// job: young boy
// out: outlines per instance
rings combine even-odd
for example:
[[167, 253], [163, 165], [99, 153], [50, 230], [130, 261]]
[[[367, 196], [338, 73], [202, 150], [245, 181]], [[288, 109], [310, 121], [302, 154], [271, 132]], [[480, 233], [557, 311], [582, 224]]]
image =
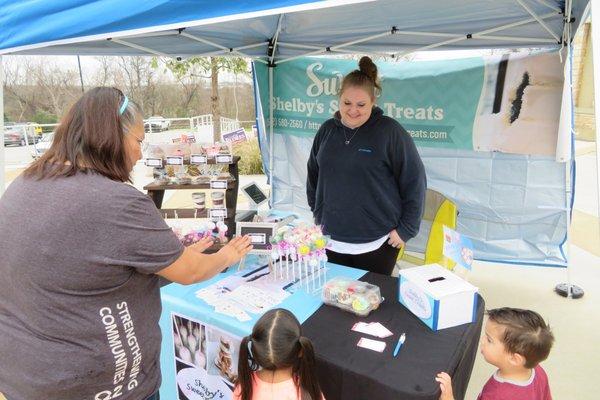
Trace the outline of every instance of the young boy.
[[[481, 352], [487, 362], [499, 368], [487, 382], [478, 396], [478, 400], [512, 400], [516, 399], [539, 400], [552, 400], [547, 376], [539, 363], [547, 358], [554, 341], [553, 335], [541, 316], [534, 311], [510, 308], [500, 308], [487, 311], [489, 318], [485, 326], [485, 333], [481, 341]], [[435, 379], [440, 383], [441, 395], [439, 400], [454, 400], [450, 376], [444, 372], [440, 372]]]

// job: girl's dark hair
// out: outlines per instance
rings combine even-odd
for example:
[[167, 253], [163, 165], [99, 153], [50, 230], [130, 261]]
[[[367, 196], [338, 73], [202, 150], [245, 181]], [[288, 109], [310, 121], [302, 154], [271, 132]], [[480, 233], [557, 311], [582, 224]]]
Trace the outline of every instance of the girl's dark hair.
[[266, 370], [273, 371], [284, 368], [292, 368], [292, 375], [300, 394], [299, 398], [303, 400], [318, 400], [322, 398], [321, 391], [315, 371], [315, 358], [313, 346], [308, 338], [301, 336], [301, 330], [300, 323], [290, 311], [283, 309], [272, 309], [267, 312], [258, 320], [253, 329], [252, 334], [243, 338], [240, 348], [238, 367], [238, 383], [240, 387], [241, 400], [252, 400], [252, 373], [260, 367]]
[[380, 93], [381, 87], [378, 78], [378, 70], [371, 58], [367, 56], [363, 56], [359, 62], [359, 69], [352, 71], [344, 77], [341, 85], [340, 94], [348, 87], [353, 86], [363, 88], [366, 92], [370, 94], [373, 100]]
[[122, 182], [130, 181], [130, 166], [127, 160], [124, 136], [133, 125], [142, 118], [139, 108], [130, 101], [121, 115], [120, 108], [124, 104], [125, 96], [119, 89], [108, 87], [96, 87], [86, 92], [69, 110], [63, 117], [59, 125], [56, 129], [51, 147], [37, 160], [30, 165], [24, 172], [24, 176], [41, 179], [63, 176], [71, 176], [80, 171], [94, 171], [113, 180]]

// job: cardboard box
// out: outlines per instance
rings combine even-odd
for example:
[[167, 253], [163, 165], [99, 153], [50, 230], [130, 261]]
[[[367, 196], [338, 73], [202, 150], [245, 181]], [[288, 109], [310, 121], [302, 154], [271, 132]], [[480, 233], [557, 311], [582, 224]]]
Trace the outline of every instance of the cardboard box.
[[401, 270], [399, 277], [399, 301], [425, 324], [434, 331], [472, 322], [475, 318], [477, 307], [477, 296], [478, 288], [465, 281], [448, 270], [437, 264], [432, 264]]

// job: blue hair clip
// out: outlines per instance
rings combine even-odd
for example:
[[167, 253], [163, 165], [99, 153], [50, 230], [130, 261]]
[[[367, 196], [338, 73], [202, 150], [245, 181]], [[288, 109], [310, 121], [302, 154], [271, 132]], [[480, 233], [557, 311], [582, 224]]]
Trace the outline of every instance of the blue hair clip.
[[127, 96], [124, 96], [124, 99], [122, 104], [119, 110], [119, 115], [123, 115], [129, 103], [129, 100]]

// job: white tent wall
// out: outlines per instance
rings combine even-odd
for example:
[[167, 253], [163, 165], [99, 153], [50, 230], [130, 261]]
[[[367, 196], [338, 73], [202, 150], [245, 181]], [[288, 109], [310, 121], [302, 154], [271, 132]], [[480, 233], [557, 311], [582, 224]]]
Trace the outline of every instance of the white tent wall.
[[[457, 229], [462, 233], [474, 238], [477, 259], [515, 263], [552, 266], [566, 266], [566, 256], [560, 248], [565, 241], [567, 223], [565, 185], [567, 181], [565, 163], [558, 163], [548, 157], [419, 147], [419, 151], [426, 168], [429, 188], [439, 191], [455, 202], [460, 212]], [[306, 198], [306, 164], [312, 143], [312, 138], [274, 134], [273, 179], [274, 196], [272, 205], [277, 208], [293, 211], [308, 219], [312, 217]], [[409, 244], [409, 250], [423, 251], [425, 243], [413, 240]]]

